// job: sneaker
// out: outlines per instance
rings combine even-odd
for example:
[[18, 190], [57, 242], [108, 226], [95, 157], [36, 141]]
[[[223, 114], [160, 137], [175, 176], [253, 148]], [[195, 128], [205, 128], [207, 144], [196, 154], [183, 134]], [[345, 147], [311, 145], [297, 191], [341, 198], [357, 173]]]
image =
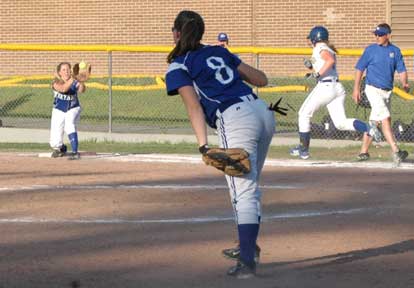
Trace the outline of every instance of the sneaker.
[[295, 147], [289, 150], [291, 151], [289, 152], [291, 156], [300, 156], [298, 157], [305, 160], [308, 159], [310, 157], [309, 152], [310, 151], [305, 150], [299, 145]]
[[69, 156], [68, 160], [79, 160], [80, 158], [80, 153], [76, 152], [72, 152]]
[[52, 158], [57, 158], [62, 157], [66, 154], [64, 153], [59, 149], [54, 149], [51, 155]]
[[304, 160], [308, 159], [310, 157], [309, 152], [309, 151], [302, 150], [300, 153], [299, 158], [300, 158]]
[[382, 138], [382, 137], [381, 133], [376, 124], [375, 121], [369, 121], [369, 126], [368, 135], [372, 137], [374, 140], [374, 141], [378, 143], [381, 142]]
[[399, 150], [399, 151], [393, 154], [393, 161], [396, 166], [399, 166], [400, 163], [405, 160], [408, 156], [408, 152], [404, 150]]
[[300, 146], [296, 146], [296, 147], [290, 149], [289, 154], [292, 156], [299, 156], [300, 154], [301, 148]]
[[360, 153], [357, 157], [357, 161], [361, 161], [360, 162], [369, 160], [370, 158], [370, 154], [368, 153]]
[[[222, 252], [223, 256], [231, 260], [233, 260], [238, 261], [240, 256], [240, 246], [237, 246], [235, 247], [222, 250]], [[260, 256], [261, 248], [256, 244], [255, 254], [254, 259], [254, 261], [258, 264], [260, 260]]]
[[232, 267], [227, 271], [227, 275], [236, 277], [238, 279], [248, 279], [252, 278], [256, 276], [256, 265], [254, 262], [252, 265], [248, 265], [239, 260], [236, 266]]

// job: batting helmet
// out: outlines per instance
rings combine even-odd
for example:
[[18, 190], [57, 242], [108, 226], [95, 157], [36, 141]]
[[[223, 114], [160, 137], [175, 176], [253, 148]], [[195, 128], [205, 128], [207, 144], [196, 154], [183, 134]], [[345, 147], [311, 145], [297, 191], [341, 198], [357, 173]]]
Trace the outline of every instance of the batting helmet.
[[307, 38], [308, 40], [309, 38], [312, 43], [312, 44], [316, 44], [317, 42], [324, 41], [328, 41], [329, 37], [329, 33], [327, 29], [325, 27], [321, 26], [314, 26], [316, 27], [312, 28]]

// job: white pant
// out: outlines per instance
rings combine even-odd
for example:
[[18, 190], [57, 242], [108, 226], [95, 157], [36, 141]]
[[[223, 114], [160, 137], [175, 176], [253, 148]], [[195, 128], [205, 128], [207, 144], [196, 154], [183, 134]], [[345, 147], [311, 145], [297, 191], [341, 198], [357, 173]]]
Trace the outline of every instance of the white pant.
[[71, 109], [66, 112], [53, 108], [52, 113], [51, 119], [50, 142], [50, 147], [54, 149], [59, 149], [63, 144], [63, 137], [65, 132], [68, 135], [72, 133], [77, 132], [77, 123], [79, 122], [81, 110], [81, 107], [76, 107]]
[[319, 82], [307, 97], [301, 107], [298, 113], [299, 115], [299, 132], [305, 133], [310, 132], [311, 126], [311, 119], [314, 113], [321, 107], [326, 105], [331, 118], [336, 128], [340, 130], [346, 130], [355, 131], [353, 124], [355, 120], [354, 118], [347, 118], [345, 113], [344, 104], [346, 93], [343, 85], [339, 82]]
[[241, 177], [236, 177], [226, 176], [227, 181], [237, 224], [255, 224], [259, 223], [258, 219], [261, 214], [261, 192], [259, 188], [259, 179], [272, 138], [275, 131], [275, 122], [274, 113], [268, 109], [267, 104], [261, 99], [254, 100], [251, 97], [243, 102], [232, 105], [222, 113], [218, 112], [217, 128], [220, 146], [226, 148], [244, 148], [249, 154], [249, 158], [251, 162], [251, 172]]
[[365, 92], [370, 103], [371, 107], [371, 111], [369, 119], [375, 121], [381, 121], [385, 119], [390, 117], [391, 101], [391, 95], [392, 91], [386, 91], [375, 87], [370, 85], [366, 85]]

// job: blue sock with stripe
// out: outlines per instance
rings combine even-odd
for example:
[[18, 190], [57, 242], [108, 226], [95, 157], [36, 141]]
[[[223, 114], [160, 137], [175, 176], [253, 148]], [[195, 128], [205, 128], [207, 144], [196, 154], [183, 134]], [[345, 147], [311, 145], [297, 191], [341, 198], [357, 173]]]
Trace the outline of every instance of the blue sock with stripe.
[[77, 132], [76, 132], [69, 134], [68, 137], [69, 138], [72, 150], [72, 152], [77, 153], [78, 151], [78, 137]]
[[356, 130], [360, 132], [369, 132], [369, 128], [370, 129], [368, 124], [357, 119], [355, 121], [354, 119], [353, 125]]
[[311, 137], [310, 132], [299, 132], [300, 143], [304, 151], [308, 151], [309, 150], [310, 140]]
[[256, 247], [256, 242], [259, 230], [259, 224], [239, 224], [238, 229], [240, 249], [240, 260], [244, 263], [249, 266], [254, 266], [254, 258]]

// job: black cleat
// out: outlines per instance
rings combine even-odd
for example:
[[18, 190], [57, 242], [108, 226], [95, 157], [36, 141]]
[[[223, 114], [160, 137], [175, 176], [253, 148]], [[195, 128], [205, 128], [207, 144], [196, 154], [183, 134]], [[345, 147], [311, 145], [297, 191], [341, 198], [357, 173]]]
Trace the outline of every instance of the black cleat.
[[[223, 256], [231, 260], [238, 261], [240, 256], [240, 247], [238, 246], [235, 247], [222, 250], [222, 252]], [[260, 255], [261, 249], [256, 243], [256, 248], [255, 252], [254, 261], [257, 263], [259, 263], [260, 259]]]
[[227, 271], [227, 275], [235, 277], [238, 279], [247, 279], [254, 278], [256, 275], [256, 263], [252, 262], [254, 263], [252, 265], [248, 265], [239, 260], [236, 266], [232, 267]]
[[366, 161], [370, 159], [370, 157], [369, 153], [360, 153], [357, 157], [357, 161], [361, 162]]
[[79, 160], [80, 158], [80, 153], [76, 152], [72, 152], [69, 156], [68, 160]]

